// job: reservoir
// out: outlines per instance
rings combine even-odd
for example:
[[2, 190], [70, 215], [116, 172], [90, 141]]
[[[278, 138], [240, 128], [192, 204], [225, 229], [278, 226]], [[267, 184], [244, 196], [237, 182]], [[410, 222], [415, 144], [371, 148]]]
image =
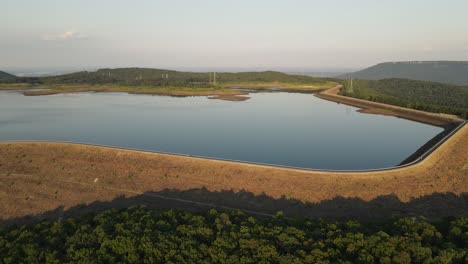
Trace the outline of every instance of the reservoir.
[[395, 166], [440, 132], [441, 128], [388, 116], [363, 114], [356, 112], [357, 108], [320, 99], [310, 94], [284, 93], [252, 93], [249, 100], [241, 102], [214, 100], [203, 97], [187, 97], [183, 98], [145, 95], [131, 95], [124, 93], [85, 93], [42, 96], [24, 96], [18, 91], [0, 91], [0, 141], [30, 140], [66, 141], [134, 148], [151, 151], [156, 151], [289, 166], [320, 169], [374, 169]]

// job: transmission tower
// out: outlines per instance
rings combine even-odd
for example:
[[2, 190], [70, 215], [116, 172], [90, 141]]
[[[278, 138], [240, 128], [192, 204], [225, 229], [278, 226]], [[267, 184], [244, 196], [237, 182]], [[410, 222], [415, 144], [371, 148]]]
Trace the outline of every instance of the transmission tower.
[[350, 84], [348, 89], [348, 93], [353, 93], [354, 92], [353, 87], [353, 79], [350, 79]]

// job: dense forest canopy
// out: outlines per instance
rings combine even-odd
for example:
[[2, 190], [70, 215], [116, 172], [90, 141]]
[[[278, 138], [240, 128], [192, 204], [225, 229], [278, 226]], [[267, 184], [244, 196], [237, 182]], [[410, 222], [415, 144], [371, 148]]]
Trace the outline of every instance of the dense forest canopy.
[[466, 118], [468, 115], [468, 86], [459, 86], [432, 82], [403, 79], [385, 79], [380, 81], [370, 80], [347, 80], [343, 81], [344, 86], [342, 92], [343, 95], [374, 101], [400, 106], [426, 111], [438, 113], [443, 113], [454, 114]]
[[468, 61], [410, 61], [406, 62], [391, 62], [381, 63], [357, 72], [345, 74], [338, 77], [346, 79], [351, 78], [369, 80], [377, 80], [393, 78], [397, 78], [417, 80], [421, 80], [461, 85], [468, 85]]
[[168, 211], [153, 211], [140, 206], [121, 210], [114, 209], [95, 215], [90, 215], [76, 219], [71, 218], [60, 221], [45, 221], [32, 225], [17, 227], [13, 226], [0, 228], [0, 263], [199, 263], [374, 263], [468, 263], [468, 218], [447, 219], [436, 223], [431, 223], [421, 218], [406, 218], [384, 223], [362, 223], [355, 221], [331, 221], [302, 219], [298, 220], [286, 219], [279, 212], [275, 218], [255, 218], [239, 211], [219, 212], [213, 209], [202, 213], [172, 210]]

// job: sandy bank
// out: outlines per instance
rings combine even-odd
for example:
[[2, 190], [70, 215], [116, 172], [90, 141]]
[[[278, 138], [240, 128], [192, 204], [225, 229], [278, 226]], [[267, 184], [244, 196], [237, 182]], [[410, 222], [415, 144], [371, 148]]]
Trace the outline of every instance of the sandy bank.
[[207, 97], [210, 99], [214, 99], [228, 101], [245, 101], [251, 98], [247, 96], [233, 95], [218, 95], [216, 96], [211, 96]]

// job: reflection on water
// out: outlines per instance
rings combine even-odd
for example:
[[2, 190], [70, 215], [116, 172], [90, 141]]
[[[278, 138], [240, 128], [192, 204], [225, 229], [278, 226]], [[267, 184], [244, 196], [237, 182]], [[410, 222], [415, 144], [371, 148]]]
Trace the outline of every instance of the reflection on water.
[[0, 92], [0, 140], [43, 140], [84, 142], [152, 150], [292, 166], [323, 169], [365, 169], [395, 166], [443, 129], [392, 117], [357, 113], [356, 108], [319, 99], [312, 95], [288, 93], [251, 93], [251, 99], [243, 102], [230, 102], [197, 97], [180, 98], [142, 95], [130, 95], [122, 93], [87, 93], [26, 97], [17, 92]]

